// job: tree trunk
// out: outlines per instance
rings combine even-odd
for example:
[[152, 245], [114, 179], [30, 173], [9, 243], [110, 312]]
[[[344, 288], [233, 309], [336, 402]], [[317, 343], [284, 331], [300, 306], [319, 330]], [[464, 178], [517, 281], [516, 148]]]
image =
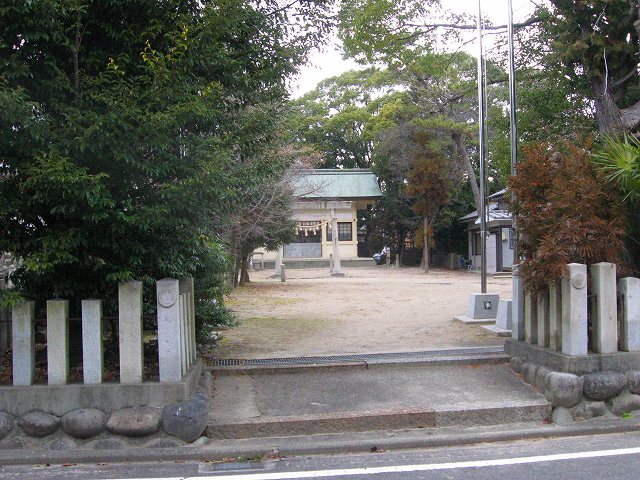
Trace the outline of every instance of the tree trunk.
[[480, 192], [477, 178], [470, 159], [463, 142], [461, 133], [456, 132], [451, 134], [453, 140], [460, 156], [461, 156], [463, 165], [467, 173], [469, 182], [473, 193], [476, 206], [476, 210], [480, 216], [481, 204]]
[[600, 132], [607, 133], [611, 133], [623, 129], [621, 112], [616, 103], [608, 87], [600, 78], [593, 80], [595, 111], [595, 115]]
[[424, 231], [423, 236], [423, 250], [424, 272], [429, 274], [429, 261], [430, 263], [429, 254], [429, 235], [428, 231], [429, 221], [429, 217], [424, 215], [423, 222], [423, 227]]

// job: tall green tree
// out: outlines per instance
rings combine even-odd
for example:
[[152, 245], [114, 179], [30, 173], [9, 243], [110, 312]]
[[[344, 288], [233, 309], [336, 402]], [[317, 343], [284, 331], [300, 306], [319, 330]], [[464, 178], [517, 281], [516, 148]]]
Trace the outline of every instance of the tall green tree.
[[23, 260], [13, 279], [24, 295], [36, 298], [114, 296], [116, 283], [134, 278], [148, 281], [166, 276], [207, 275], [219, 273], [224, 262], [206, 263], [222, 249], [218, 248], [247, 192], [274, 178], [287, 167], [261, 160], [273, 147], [280, 128], [277, 122], [286, 96], [286, 79], [295, 72], [324, 29], [324, 4], [309, 2], [252, 1], [86, 0], [12, 0], [0, 5], [0, 198], [0, 251], [9, 251]]

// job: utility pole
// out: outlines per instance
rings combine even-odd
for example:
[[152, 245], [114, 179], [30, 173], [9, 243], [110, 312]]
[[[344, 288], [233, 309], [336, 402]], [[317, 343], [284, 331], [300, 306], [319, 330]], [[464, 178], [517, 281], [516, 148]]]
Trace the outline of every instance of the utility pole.
[[[511, 171], [512, 176], [516, 176], [517, 156], [517, 130], [516, 107], [516, 73], [514, 55], [513, 18], [513, 13], [512, 0], [507, 0], [508, 6], [508, 47], [509, 69], [509, 93], [510, 115], [510, 137]], [[512, 229], [514, 237], [514, 244], [513, 253], [514, 263], [518, 263], [518, 246], [517, 237], [515, 233], [515, 224], [512, 222]], [[515, 200], [515, 196], [512, 192], [512, 200]]]
[[479, 185], [480, 193], [480, 210], [481, 226], [480, 230], [481, 242], [481, 293], [487, 293], [487, 268], [486, 249], [487, 233], [486, 210], [486, 187], [485, 180], [486, 176], [485, 153], [485, 87], [483, 61], [482, 24], [482, 11], [481, 0], [478, 0], [477, 32], [478, 42], [478, 96], [479, 118], [479, 155], [480, 177]]

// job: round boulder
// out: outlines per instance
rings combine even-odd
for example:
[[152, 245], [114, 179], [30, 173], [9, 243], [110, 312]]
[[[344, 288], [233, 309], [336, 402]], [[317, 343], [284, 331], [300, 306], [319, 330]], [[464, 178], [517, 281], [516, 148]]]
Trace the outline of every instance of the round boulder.
[[510, 367], [514, 372], [519, 374], [522, 373], [522, 368], [523, 362], [521, 358], [517, 357], [512, 357], [510, 360]]
[[106, 426], [109, 431], [116, 434], [133, 437], [140, 437], [150, 435], [157, 432], [159, 428], [161, 416], [161, 409], [153, 407], [133, 407], [119, 410], [111, 414]]
[[546, 376], [552, 371], [545, 367], [539, 367], [536, 373], [536, 387], [539, 392], [544, 393], [546, 386]]
[[551, 419], [553, 423], [560, 426], [565, 425], [569, 425], [575, 422], [573, 418], [570, 410], [564, 407], [557, 407], [553, 410]]
[[27, 435], [34, 437], [44, 437], [56, 431], [60, 423], [60, 419], [57, 417], [41, 411], [33, 411], [26, 414], [19, 419], [18, 424]]
[[640, 394], [640, 371], [636, 370], [627, 372], [628, 385], [630, 392], [636, 394]]
[[575, 419], [579, 419], [588, 420], [596, 417], [607, 416], [612, 416], [612, 415], [605, 403], [600, 401], [598, 402], [586, 400], [583, 399], [571, 409], [572, 414]]
[[523, 363], [522, 368], [522, 375], [525, 382], [532, 385], [536, 385], [536, 377], [538, 369], [538, 365], [532, 363]]
[[115, 438], [105, 438], [93, 441], [87, 444], [84, 448], [90, 448], [96, 450], [119, 450], [129, 448], [129, 445], [125, 442], [119, 439]]
[[191, 442], [199, 438], [206, 428], [208, 421], [208, 397], [201, 393], [195, 395], [191, 400], [167, 405], [162, 409], [162, 424], [165, 432], [186, 442]]
[[619, 415], [637, 410], [640, 410], [640, 395], [627, 393], [615, 398], [611, 401], [611, 410], [615, 415]]
[[63, 450], [72, 450], [77, 448], [76, 442], [71, 438], [65, 436], [61, 436], [53, 440], [47, 444], [46, 448], [50, 450], [60, 451]]
[[561, 407], [570, 408], [577, 404], [582, 397], [583, 385], [582, 379], [576, 375], [568, 373], [558, 372], [551, 372], [546, 375], [545, 390], [545, 395], [547, 399], [554, 407]]
[[5, 412], [0, 412], [0, 439], [4, 438], [8, 434], [12, 431], [14, 426], [14, 422], [11, 416]]
[[590, 399], [599, 401], [615, 397], [620, 394], [627, 385], [627, 378], [624, 374], [616, 372], [601, 372], [585, 375], [583, 378], [583, 391], [585, 396]]
[[96, 435], [103, 431], [106, 423], [106, 419], [105, 415], [101, 410], [88, 408], [89, 409], [79, 409], [69, 412], [63, 416], [61, 423], [63, 431], [76, 438], [85, 439]]

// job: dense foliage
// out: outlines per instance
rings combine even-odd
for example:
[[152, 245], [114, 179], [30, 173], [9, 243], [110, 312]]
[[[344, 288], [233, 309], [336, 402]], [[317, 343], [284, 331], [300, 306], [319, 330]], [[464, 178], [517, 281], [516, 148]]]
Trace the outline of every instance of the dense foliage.
[[625, 270], [624, 241], [626, 221], [620, 196], [590, 159], [590, 143], [578, 144], [560, 140], [534, 143], [525, 148], [525, 155], [517, 170], [517, 175], [510, 180], [510, 187], [515, 193], [516, 200], [512, 207], [520, 234], [519, 247], [524, 258], [521, 268], [529, 288], [534, 290], [543, 288], [563, 275], [566, 263], [592, 264], [599, 262], [611, 262], [619, 265], [621, 271]]
[[[287, 8], [277, 0], [258, 1], [80, 0], [13, 0], [0, 6], [0, 171], [0, 251], [12, 252], [23, 260], [13, 279], [18, 290], [31, 299], [69, 298], [76, 310], [78, 298], [101, 297], [113, 300], [117, 282], [140, 278], [148, 283], [162, 277], [196, 276], [203, 312], [220, 305], [223, 276], [232, 265], [227, 252], [236, 253], [231, 232], [241, 207], [259, 204], [261, 190], [275, 181], [290, 165], [276, 160], [287, 77], [294, 73], [324, 28], [323, 4], [296, 2]], [[287, 207], [280, 203], [281, 223], [288, 225]]]

